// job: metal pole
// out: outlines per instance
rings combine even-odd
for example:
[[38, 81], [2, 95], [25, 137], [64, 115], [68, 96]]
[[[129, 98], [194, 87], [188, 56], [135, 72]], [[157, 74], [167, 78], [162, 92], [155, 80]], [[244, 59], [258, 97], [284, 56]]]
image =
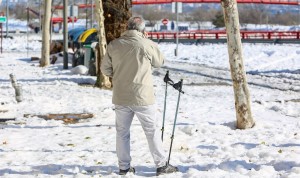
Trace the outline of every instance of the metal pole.
[[9, 5], [9, 0], [6, 0], [6, 37], [8, 37], [8, 27], [9, 13], [9, 7], [8, 3]]
[[0, 23], [1, 33], [1, 55], [3, 51], [3, 34], [2, 23]]
[[39, 0], [39, 33], [43, 34], [41, 33], [42, 27], [42, 22], [41, 9], [41, 0]]
[[179, 33], [178, 22], [178, 3], [177, 1], [175, 5], [176, 17], [176, 45], [175, 56], [178, 56], [178, 37]]
[[64, 55], [63, 65], [63, 69], [68, 69], [68, 19], [67, 15], [68, 9], [68, 0], [64, 0], [63, 3], [64, 8], [63, 11], [63, 37], [64, 45], [63, 43], [64, 48], [63, 57]]
[[181, 91], [183, 79], [180, 80], [180, 85], [181, 85], [178, 91], [179, 91], [178, 97], [176, 110], [174, 122], [173, 127], [171, 139], [170, 149], [169, 150], [169, 154], [168, 158], [167, 165], [169, 165], [170, 158], [172, 149], [172, 146], [174, 138], [175, 129], [177, 118], [179, 105], [180, 99], [180, 95], [182, 91]]
[[269, 8], [270, 6], [268, 4], [267, 9], [268, 9], [266, 13], [266, 17], [267, 31], [271, 30], [269, 28], [269, 17], [268, 12], [269, 14]]
[[92, 7], [90, 8], [92, 8], [92, 12], [91, 23], [91, 28], [93, 28], [94, 16], [94, 2], [95, 1], [91, 0], [92, 2], [91, 3]]
[[166, 83], [165, 90], [165, 96], [164, 105], [163, 120], [161, 131], [162, 131], [161, 139], [163, 142], [164, 131], [165, 117], [166, 110], [166, 106], [167, 92], [167, 85], [168, 85], [166, 81], [165, 85]]
[[74, 29], [74, 18], [75, 20], [74, 15], [74, 7], [75, 3], [74, 5], [74, 0], [72, 2], [72, 6], [71, 10], [72, 18], [71, 16], [72, 20], [72, 29]]
[[298, 32], [300, 29], [300, 0], [298, 2], [298, 19], [299, 27]]
[[[28, 35], [29, 36], [28, 28], [29, 22], [29, 10], [27, 10], [27, 23], [26, 27], [27, 41], [26, 39], [27, 43], [27, 57], [29, 56], [28, 52], [29, 53], [28, 38], [29, 39]], [[27, 0], [27, 8], [29, 8], [29, 5]]]
[[86, 17], [86, 29], [88, 29], [88, 17], [87, 12], [88, 14], [87, 7], [88, 0], [86, 0], [86, 5], [85, 9]]
[[164, 129], [165, 119], [166, 107], [167, 93], [167, 88], [169, 76], [169, 71], [167, 71], [167, 72], [164, 79], [165, 85], [166, 83], [165, 90], [165, 96], [164, 105], [163, 120], [162, 127], [161, 129], [162, 133], [161, 138], [163, 142]]

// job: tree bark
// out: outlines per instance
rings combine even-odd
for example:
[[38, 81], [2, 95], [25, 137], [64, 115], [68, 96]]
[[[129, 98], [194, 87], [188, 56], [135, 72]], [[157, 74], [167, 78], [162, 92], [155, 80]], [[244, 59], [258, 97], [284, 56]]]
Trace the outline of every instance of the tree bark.
[[107, 44], [114, 39], [120, 37], [122, 33], [126, 30], [127, 26], [127, 22], [129, 18], [130, 18], [132, 14], [131, 13], [132, 1], [130, 0], [107, 0], [103, 2], [104, 13], [105, 21], [105, 30], [106, 34]]
[[53, 0], [46, 0], [44, 6], [44, 14], [43, 19], [44, 17], [43, 23], [44, 21], [42, 32], [42, 51], [40, 65], [41, 67], [45, 67], [49, 65], [50, 63], [50, 27], [51, 6], [52, 1]]
[[95, 1], [96, 7], [95, 12], [98, 23], [98, 32], [99, 42], [97, 46], [96, 47], [96, 72], [97, 78], [95, 86], [102, 88], [111, 88], [112, 86], [110, 80], [109, 82], [109, 77], [105, 76], [101, 71], [100, 69], [101, 63], [103, 59], [106, 52], [106, 48], [107, 46], [105, 33], [104, 18], [103, 13], [104, 13], [102, 0], [97, 0]]
[[98, 22], [99, 30], [98, 28], [99, 44], [99, 48], [95, 50], [97, 55], [96, 60], [97, 80], [95, 85], [98, 87], [111, 88], [112, 85], [108, 77], [104, 76], [100, 70], [101, 61], [105, 55], [106, 49], [107, 44], [114, 39], [120, 37], [122, 33], [126, 30], [127, 26], [127, 22], [131, 15], [131, 0], [107, 0], [103, 2], [102, 0], [95, 0], [96, 8], [95, 12]]
[[231, 76], [233, 81], [233, 85], [235, 98], [235, 104], [237, 123], [237, 129], [243, 129], [252, 128], [255, 124], [251, 113], [250, 96], [247, 84], [246, 75], [244, 68], [242, 51], [242, 47], [240, 33], [239, 25], [238, 12], [236, 0], [221, 0], [222, 8], [223, 6], [224, 17], [227, 35], [227, 43], [228, 47], [229, 59], [231, 71]]

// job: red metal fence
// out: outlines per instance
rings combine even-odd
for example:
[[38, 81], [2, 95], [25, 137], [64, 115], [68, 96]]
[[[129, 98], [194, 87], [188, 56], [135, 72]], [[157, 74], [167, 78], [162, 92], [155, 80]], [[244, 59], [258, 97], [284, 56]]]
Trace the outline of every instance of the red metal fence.
[[[241, 31], [241, 39], [260, 39], [264, 40], [281, 39], [291, 39], [300, 40], [300, 31]], [[181, 39], [226, 39], [226, 32], [224, 31], [210, 31], [204, 30], [206, 31], [193, 31], [181, 32], [178, 34], [178, 38]], [[149, 38], [154, 39], [176, 39], [176, 32], [149, 32], [148, 34]]]
[[[220, 0], [132, 0], [132, 4], [138, 5], [143, 4], [165, 4], [174, 2], [191, 3], [219, 3], [222, 1]], [[290, 5], [299, 5], [300, 1], [298, 0], [237, 0], [238, 3], [251, 3], [268, 4], [273, 4]]]
[[[134, 5], [151, 4], [166, 4], [174, 2], [191, 3], [219, 3], [222, 1], [220, 0], [132, 0], [132, 4]], [[237, 0], [237, 3], [245, 3], [268, 4], [289, 5], [300, 5], [300, 0]], [[95, 7], [95, 5], [89, 4], [78, 4], [76, 5], [80, 8], [91, 8], [92, 6]], [[55, 9], [63, 9], [63, 6], [55, 6]]]

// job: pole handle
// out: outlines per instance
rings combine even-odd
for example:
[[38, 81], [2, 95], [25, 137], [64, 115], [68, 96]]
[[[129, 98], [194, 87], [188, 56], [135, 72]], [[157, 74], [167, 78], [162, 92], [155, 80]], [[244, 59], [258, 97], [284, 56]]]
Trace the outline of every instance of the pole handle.
[[184, 94], [184, 91], [182, 91], [183, 80], [182, 78], [179, 82], [172, 85], [174, 89], [178, 90], [180, 93]]
[[168, 84], [173, 85], [174, 83], [169, 77], [169, 70], [167, 70], [167, 72], [164, 78], [164, 82]]

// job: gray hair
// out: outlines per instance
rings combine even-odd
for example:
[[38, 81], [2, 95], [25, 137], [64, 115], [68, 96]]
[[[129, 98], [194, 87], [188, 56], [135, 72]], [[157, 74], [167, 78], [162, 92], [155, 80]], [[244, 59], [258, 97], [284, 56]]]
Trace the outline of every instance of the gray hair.
[[130, 30], [136, 30], [140, 32], [143, 32], [145, 28], [145, 20], [140, 16], [133, 16], [135, 17], [131, 17], [128, 21], [128, 25], [127, 29]]

